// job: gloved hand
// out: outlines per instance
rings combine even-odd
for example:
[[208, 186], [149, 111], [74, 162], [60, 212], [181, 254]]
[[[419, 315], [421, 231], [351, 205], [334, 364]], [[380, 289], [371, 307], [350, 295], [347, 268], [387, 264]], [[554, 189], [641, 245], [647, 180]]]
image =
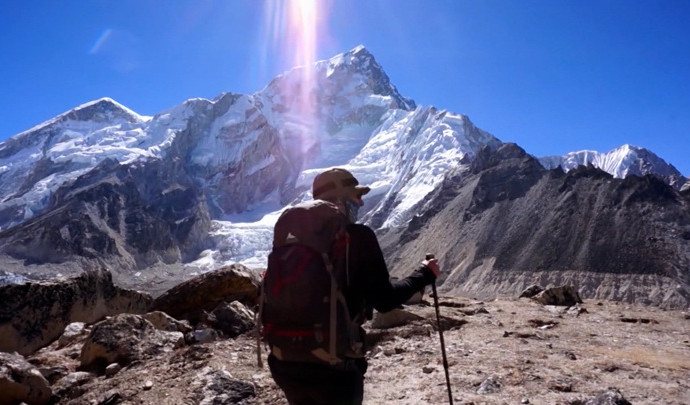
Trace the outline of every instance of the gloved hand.
[[431, 270], [435, 277], [438, 278], [440, 274], [440, 268], [438, 264], [438, 260], [437, 259], [432, 257], [432, 258], [424, 260], [421, 265], [423, 265]]

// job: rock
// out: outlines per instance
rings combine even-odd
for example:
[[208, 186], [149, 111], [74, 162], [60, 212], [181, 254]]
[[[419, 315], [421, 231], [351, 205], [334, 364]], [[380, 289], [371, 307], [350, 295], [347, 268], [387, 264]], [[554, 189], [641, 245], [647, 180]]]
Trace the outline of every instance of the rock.
[[475, 307], [477, 308], [472, 308], [464, 309], [460, 312], [468, 316], [471, 316], [479, 314], [489, 314], [489, 312], [486, 308], [482, 307]]
[[536, 285], [532, 285], [524, 290], [519, 296], [519, 298], [531, 298], [540, 293], [544, 290], [541, 286]]
[[194, 330], [187, 321], [180, 321], [161, 311], [153, 311], [143, 315], [144, 319], [150, 322], [157, 330], [173, 332], [182, 332], [183, 334]]
[[58, 397], [63, 399], [76, 398], [82, 395], [87, 391], [84, 385], [94, 379], [95, 375], [87, 372], [79, 371], [69, 374], [58, 381], [55, 385], [55, 395]]
[[631, 403], [623, 397], [619, 390], [615, 388], [609, 388], [608, 390], [585, 402], [584, 405], [631, 405]]
[[203, 386], [201, 390], [203, 397], [199, 403], [201, 405], [245, 405], [254, 404], [256, 395], [254, 386], [248, 382], [233, 378], [231, 374], [224, 370], [207, 370], [198, 383]]
[[116, 362], [125, 365], [133, 361], [147, 358], [164, 351], [175, 349], [184, 345], [184, 335], [180, 332], [169, 332], [156, 330], [151, 323], [139, 315], [129, 314], [121, 314], [107, 319], [94, 325], [92, 330], [83, 346], [80, 359], [82, 368], [89, 368], [93, 367], [104, 370], [106, 365]]
[[149, 380], [148, 380], [144, 383], [143, 388], [145, 390], [150, 390], [152, 389], [154, 385], [153, 381]]
[[571, 316], [576, 317], [580, 315], [588, 312], [587, 309], [582, 307], [578, 304], [575, 305], [567, 309], [566, 313]]
[[486, 394], [492, 394], [500, 392], [502, 385], [498, 379], [494, 377], [490, 377], [482, 382], [476, 392], [483, 395]]
[[111, 389], [106, 392], [99, 397], [98, 402], [97, 400], [98, 405], [114, 405], [121, 402], [120, 401], [122, 397], [120, 393], [117, 389]]
[[413, 321], [424, 319], [422, 317], [405, 310], [397, 308], [384, 313], [376, 312], [371, 322], [371, 327], [378, 329], [386, 329], [407, 324]]
[[531, 298], [544, 305], [572, 306], [583, 302], [579, 295], [578, 291], [572, 286], [569, 285], [551, 288], [548, 288]]
[[58, 348], [64, 347], [76, 341], [82, 335], [86, 334], [85, 323], [81, 322], [73, 322], [66, 326], [63, 333], [58, 340]]
[[178, 285], [167, 291], [155, 300], [152, 309], [164, 312], [178, 319], [187, 319], [195, 325], [201, 319], [204, 311], [211, 311], [224, 302], [231, 302], [237, 300], [251, 307], [255, 306], [258, 301], [258, 295], [259, 279], [258, 275], [240, 264], [234, 264], [201, 275]]
[[93, 323], [107, 316], [125, 312], [130, 313], [142, 313], [147, 311], [152, 302], [151, 297], [147, 294], [120, 288], [113, 284], [111, 274], [106, 270], [87, 272], [73, 278], [60, 280], [8, 285], [0, 288], [0, 300], [3, 304], [0, 308], [0, 351], [10, 352], [15, 351], [24, 355], [30, 354], [59, 337], [68, 325], [74, 322]]
[[48, 381], [51, 385], [62, 378], [69, 374], [69, 370], [66, 366], [62, 365], [46, 367], [40, 367], [38, 368], [40, 372]]
[[215, 320], [213, 327], [221, 331], [230, 337], [235, 337], [250, 330], [254, 329], [255, 325], [254, 318], [254, 313], [249, 310], [245, 305], [238, 301], [234, 301], [231, 303], [223, 303], [213, 310], [212, 315], [214, 316]]
[[105, 370], [105, 376], [107, 377], [111, 377], [119, 372], [122, 368], [122, 366], [118, 363], [112, 363], [106, 367]]
[[52, 391], [48, 382], [38, 369], [25, 360], [24, 357], [16, 353], [6, 353], [0, 352], [0, 394], [0, 404], [18, 404], [23, 402], [30, 405], [38, 404], [36, 405], [48, 404], [51, 399]]
[[436, 369], [435, 367], [429, 366], [424, 366], [422, 369], [423, 373], [428, 374], [429, 374], [435, 371]]
[[562, 392], [572, 392], [573, 390], [573, 382], [565, 379], [558, 379], [553, 381], [549, 384], [549, 388], [555, 391]]
[[218, 332], [211, 328], [204, 328], [206, 329], [195, 330], [186, 334], [185, 339], [189, 344], [198, 343], [209, 343], [214, 341], [218, 339]]

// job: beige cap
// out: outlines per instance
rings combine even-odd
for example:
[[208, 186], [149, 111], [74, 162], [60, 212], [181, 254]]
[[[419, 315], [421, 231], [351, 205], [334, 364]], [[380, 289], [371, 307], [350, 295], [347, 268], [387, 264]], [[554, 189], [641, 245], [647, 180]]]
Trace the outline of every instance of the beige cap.
[[335, 168], [324, 171], [316, 176], [313, 183], [313, 195], [314, 199], [322, 199], [326, 200], [343, 197], [347, 197], [351, 195], [357, 195], [361, 196], [366, 194], [370, 191], [370, 187], [364, 186], [360, 186], [356, 178], [347, 170], [339, 168]]

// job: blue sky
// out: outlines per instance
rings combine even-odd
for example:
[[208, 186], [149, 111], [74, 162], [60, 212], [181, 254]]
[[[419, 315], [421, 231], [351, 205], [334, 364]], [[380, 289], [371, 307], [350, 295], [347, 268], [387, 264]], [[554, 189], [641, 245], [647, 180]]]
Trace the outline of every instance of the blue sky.
[[[684, 0], [523, 0], [430, 1], [321, 0], [315, 58], [324, 59], [362, 44], [372, 52], [401, 93], [422, 105], [430, 105], [468, 115], [476, 125], [506, 142], [515, 142], [537, 157], [591, 148], [603, 152], [626, 143], [649, 148], [686, 175], [690, 174], [690, 1]], [[0, 141], [87, 101], [108, 96], [139, 113], [152, 115], [194, 97], [212, 98], [223, 92], [252, 93], [260, 90], [274, 76], [293, 66], [294, 48], [287, 37], [274, 39], [267, 24], [268, 10], [276, 11], [279, 1], [247, 0], [191, 0], [187, 1], [113, 0], [26, 1], [4, 0], [0, 20]]]

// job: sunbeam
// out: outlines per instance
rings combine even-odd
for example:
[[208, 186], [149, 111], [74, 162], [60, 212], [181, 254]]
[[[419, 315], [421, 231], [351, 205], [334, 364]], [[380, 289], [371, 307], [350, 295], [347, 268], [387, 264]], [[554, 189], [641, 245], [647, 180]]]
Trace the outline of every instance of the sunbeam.
[[290, 83], [285, 82], [281, 83], [281, 93], [291, 100], [290, 107], [293, 132], [284, 135], [296, 142], [295, 147], [304, 156], [315, 144], [315, 134], [319, 129], [318, 110], [313, 90], [315, 86], [314, 67], [321, 38], [327, 37], [325, 18], [330, 8], [328, 1], [308, 0], [267, 0], [264, 4], [264, 40], [261, 66], [264, 70], [269, 66], [284, 68], [298, 66], [293, 74], [299, 79]]

